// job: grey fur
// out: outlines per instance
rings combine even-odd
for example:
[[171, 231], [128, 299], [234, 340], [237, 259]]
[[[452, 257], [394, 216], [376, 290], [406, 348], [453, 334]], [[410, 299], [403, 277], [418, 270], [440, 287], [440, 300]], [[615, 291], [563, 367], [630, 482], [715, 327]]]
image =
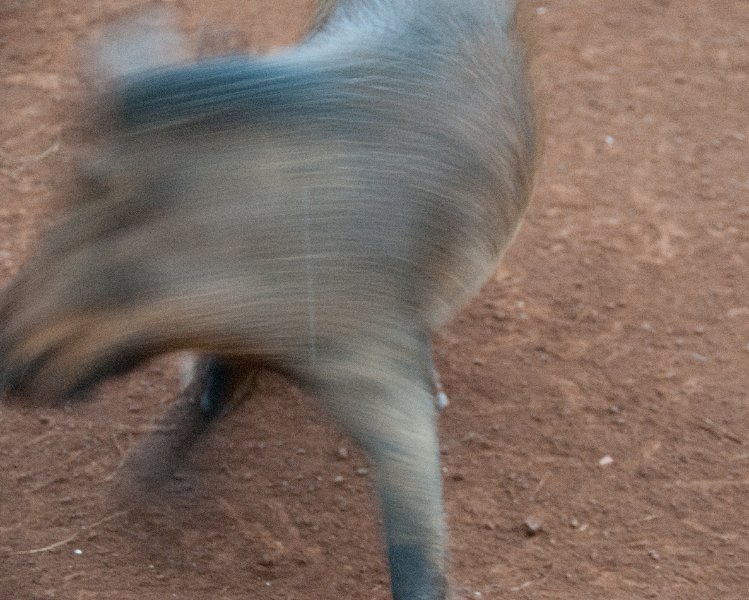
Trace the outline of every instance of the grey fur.
[[[215, 356], [237, 387], [261, 366], [283, 372], [308, 389], [369, 454], [376, 466], [397, 600], [445, 598], [445, 540], [428, 334], [446, 321], [487, 279], [518, 227], [530, 196], [536, 153], [536, 132], [526, 68], [517, 28], [515, 2], [492, 0], [343, 0], [325, 3], [313, 31], [299, 46], [266, 58], [232, 57], [135, 73], [122, 69], [109, 97], [116, 131], [97, 169], [98, 175], [66, 220], [53, 231], [42, 251], [5, 291], [0, 306], [0, 377], [7, 388], [26, 396], [57, 398], [156, 354], [185, 348]], [[190, 416], [191, 430], [202, 430]]]

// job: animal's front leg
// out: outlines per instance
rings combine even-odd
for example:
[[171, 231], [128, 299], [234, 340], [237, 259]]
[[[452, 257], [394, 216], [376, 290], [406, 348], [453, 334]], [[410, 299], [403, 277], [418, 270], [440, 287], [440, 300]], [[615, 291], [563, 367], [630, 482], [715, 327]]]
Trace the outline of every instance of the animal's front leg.
[[446, 533], [444, 525], [436, 419], [427, 349], [422, 337], [410, 350], [371, 352], [361, 354], [349, 353], [327, 375], [330, 379], [322, 394], [322, 399], [337, 420], [365, 450], [374, 464], [384, 521], [394, 600], [445, 600], [447, 593], [445, 554]]

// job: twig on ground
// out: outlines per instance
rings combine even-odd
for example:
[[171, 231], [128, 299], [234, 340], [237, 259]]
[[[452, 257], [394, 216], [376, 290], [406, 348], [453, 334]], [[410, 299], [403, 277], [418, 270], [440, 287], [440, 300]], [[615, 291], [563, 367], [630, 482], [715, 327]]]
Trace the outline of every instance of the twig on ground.
[[542, 477], [533, 492], [530, 497], [530, 501], [533, 502], [536, 500], [536, 496], [545, 484], [550, 474], [548, 471]]
[[12, 552], [15, 555], [31, 555], [51, 551], [63, 546], [75, 540], [82, 533], [93, 529], [98, 526], [122, 516], [128, 512], [126, 509], [107, 516], [89, 525], [82, 526], [80, 530], [62, 540], [53, 543], [43, 547]]
[[744, 445], [744, 440], [737, 435], [708, 418], [703, 418], [701, 422], [696, 425], [702, 429], [712, 434], [718, 438], [724, 438], [739, 445]]

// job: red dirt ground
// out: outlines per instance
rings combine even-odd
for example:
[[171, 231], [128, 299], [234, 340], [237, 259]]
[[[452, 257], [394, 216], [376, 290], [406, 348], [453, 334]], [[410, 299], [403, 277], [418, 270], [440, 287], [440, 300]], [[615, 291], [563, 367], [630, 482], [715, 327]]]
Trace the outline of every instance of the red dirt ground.
[[[452, 402], [441, 418], [446, 504], [451, 531], [451, 569], [456, 599], [749, 599], [749, 130], [749, 7], [746, 0], [537, 0], [538, 73], [547, 115], [545, 158], [533, 207], [518, 239], [483, 294], [436, 340], [437, 362]], [[263, 381], [259, 395], [220, 424], [198, 454], [152, 505], [122, 513], [112, 496], [112, 477], [125, 453], [162, 416], [177, 387], [176, 362], [168, 357], [104, 387], [97, 402], [60, 410], [0, 408], [0, 599], [287, 599], [390, 598], [381, 541], [364, 459], [297, 391], [275, 378]], [[91, 30], [144, 1], [4, 0], [0, 4], [0, 279], [9, 279], [32, 250], [40, 231], [54, 219], [53, 200], [66, 181], [80, 144], [75, 125], [86, 92], [77, 50]], [[311, 0], [169, 1], [203, 51], [247, 47], [260, 50], [296, 39], [311, 13]], [[529, 516], [541, 522], [541, 532], [529, 538], [522, 525]]]

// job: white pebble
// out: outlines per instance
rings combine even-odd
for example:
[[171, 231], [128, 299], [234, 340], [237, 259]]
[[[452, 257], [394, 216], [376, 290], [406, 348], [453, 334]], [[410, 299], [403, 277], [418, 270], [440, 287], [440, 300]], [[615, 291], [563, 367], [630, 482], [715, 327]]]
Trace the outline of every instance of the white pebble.
[[613, 136], [609, 135], [608, 134], [605, 138], [605, 141], [607, 145], [613, 145], [615, 141], [615, 139]]
[[76, 549], [72, 552], [77, 555], [80, 555], [84, 552], [80, 549]]
[[606, 455], [599, 460], [599, 465], [604, 466], [611, 465], [614, 461], [614, 460], [610, 455]]

